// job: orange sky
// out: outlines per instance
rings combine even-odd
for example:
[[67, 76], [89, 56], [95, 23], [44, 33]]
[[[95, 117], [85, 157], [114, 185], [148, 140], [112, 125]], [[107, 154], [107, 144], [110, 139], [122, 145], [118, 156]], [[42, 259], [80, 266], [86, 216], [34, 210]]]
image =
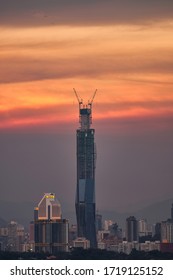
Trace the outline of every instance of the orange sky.
[[[75, 132], [78, 127], [78, 105], [73, 89], [74, 87], [85, 103], [90, 99], [96, 89], [98, 89], [93, 106], [93, 126], [96, 130], [95, 140], [97, 147], [96, 180], [97, 206], [103, 209], [124, 211], [173, 197], [172, 149], [173, 133], [173, 1], [167, 0], [70, 0], [28, 0], [6, 0], [0, 2], [0, 137], [1, 158], [0, 162], [1, 180], [0, 197], [12, 201], [38, 201], [44, 191], [57, 192], [65, 208], [74, 212], [76, 147]], [[13, 215], [13, 209], [4, 211], [3, 218], [7, 214]], [[24, 219], [28, 215], [23, 211]], [[165, 220], [170, 216], [164, 216]]]
[[106, 119], [111, 122], [117, 119], [127, 120], [131, 118], [139, 119], [144, 118], [164, 118], [173, 116], [173, 81], [172, 77], [173, 63], [173, 22], [161, 21], [150, 25], [116, 25], [79, 27], [61, 26], [27, 27], [0, 27], [1, 38], [0, 47], [0, 61], [1, 65], [0, 72], [0, 129], [7, 129], [41, 125], [46, 126], [53, 124], [68, 124], [76, 122], [78, 117], [77, 104], [73, 91], [74, 86], [83, 99], [87, 101], [92, 95], [95, 89], [99, 89], [94, 104], [94, 120]]

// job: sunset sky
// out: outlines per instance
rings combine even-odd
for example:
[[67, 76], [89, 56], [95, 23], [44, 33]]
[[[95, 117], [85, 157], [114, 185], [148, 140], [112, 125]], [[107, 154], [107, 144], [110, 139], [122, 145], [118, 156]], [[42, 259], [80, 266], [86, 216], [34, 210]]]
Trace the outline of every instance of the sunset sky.
[[[1, 169], [0, 192], [4, 200], [33, 200], [37, 202], [44, 192], [54, 191], [60, 196], [59, 200], [73, 208], [76, 184], [75, 131], [78, 126], [78, 105], [73, 91], [74, 87], [86, 104], [97, 87], [98, 91], [93, 106], [93, 126], [96, 130], [96, 138], [98, 157], [97, 162], [96, 193], [98, 209], [115, 209], [119, 211], [142, 207], [153, 202], [173, 197], [173, 151], [172, 147], [173, 133], [173, 0], [152, 0], [148, 1], [138, 0], [97, 0], [93, 1], [71, 0], [32, 0], [28, 1], [16, 0], [0, 1], [0, 132], [1, 154], [0, 165]], [[67, 199], [64, 191], [69, 194]]]

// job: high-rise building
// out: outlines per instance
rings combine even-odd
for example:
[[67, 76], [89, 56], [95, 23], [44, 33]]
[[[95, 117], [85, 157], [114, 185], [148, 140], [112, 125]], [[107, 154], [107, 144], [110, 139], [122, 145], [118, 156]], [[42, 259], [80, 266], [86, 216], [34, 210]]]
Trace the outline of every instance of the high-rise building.
[[140, 219], [138, 222], [138, 223], [139, 236], [146, 236], [147, 234], [147, 220], [145, 219]]
[[67, 220], [61, 218], [61, 206], [59, 202], [55, 197], [55, 193], [45, 193], [43, 197], [38, 205], [34, 210], [34, 234], [35, 248], [35, 252], [43, 252], [56, 253], [60, 251], [68, 251], [68, 228], [69, 224]]
[[90, 241], [90, 247], [93, 248], [97, 247], [96, 235], [95, 212], [95, 170], [96, 152], [94, 140], [95, 129], [91, 128], [92, 118], [92, 104], [96, 91], [95, 92], [91, 101], [89, 101], [87, 105], [83, 105], [83, 101], [78, 96], [75, 90], [74, 90], [79, 103], [79, 120], [80, 126], [77, 130], [77, 180], [76, 199], [75, 203], [76, 211], [77, 223], [77, 227], [78, 237], [83, 237]]
[[72, 224], [69, 229], [69, 244], [71, 248], [73, 246], [73, 242], [77, 237], [77, 225], [75, 224], [76, 225]]
[[154, 233], [154, 237], [153, 235], [154, 239], [155, 240], [156, 240], [160, 241], [161, 239], [161, 223], [160, 222], [155, 224]]
[[148, 224], [146, 219], [139, 219], [138, 221], [138, 225], [139, 237], [150, 236], [152, 236], [152, 226], [149, 224]]
[[105, 220], [104, 223], [104, 230], [109, 230], [109, 228], [115, 223], [111, 220]]
[[129, 242], [138, 241], [138, 222], [134, 216], [131, 216], [127, 218], [126, 221], [126, 240]]
[[96, 213], [96, 232], [103, 230], [102, 229], [102, 215], [98, 213]]
[[11, 221], [8, 225], [8, 232], [7, 245], [6, 250], [9, 251], [18, 251], [16, 252], [22, 251], [22, 245], [24, 242], [24, 235], [25, 235], [24, 231], [24, 227], [16, 222], [15, 221]]
[[169, 219], [166, 221], [162, 221], [161, 224], [161, 242], [166, 243], [173, 243], [173, 222]]

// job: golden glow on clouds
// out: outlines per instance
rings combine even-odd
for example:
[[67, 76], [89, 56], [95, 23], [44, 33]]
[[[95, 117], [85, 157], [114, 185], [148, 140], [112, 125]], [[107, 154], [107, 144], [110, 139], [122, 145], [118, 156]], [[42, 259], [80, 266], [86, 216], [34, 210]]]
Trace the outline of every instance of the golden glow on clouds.
[[96, 88], [98, 88], [98, 95], [95, 101], [94, 119], [111, 118], [120, 118], [143, 117], [165, 115], [173, 115], [173, 81], [172, 77], [173, 65], [173, 23], [164, 23], [148, 26], [141, 26], [71, 27], [62, 26], [31, 28], [6, 28], [0, 29], [1, 34], [0, 51], [0, 118], [1, 122], [0, 128], [56, 123], [71, 122], [77, 119], [77, 104], [72, 90], [74, 86], [86, 103]]

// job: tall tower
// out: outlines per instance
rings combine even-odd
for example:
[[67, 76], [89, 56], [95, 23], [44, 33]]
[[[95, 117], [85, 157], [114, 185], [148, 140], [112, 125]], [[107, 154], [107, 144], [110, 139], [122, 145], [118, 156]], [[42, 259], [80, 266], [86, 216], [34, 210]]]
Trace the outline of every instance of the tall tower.
[[95, 92], [90, 102], [89, 100], [87, 105], [83, 105], [83, 101], [78, 96], [74, 88], [74, 91], [79, 103], [79, 120], [80, 126], [76, 133], [77, 141], [77, 180], [76, 199], [75, 203], [76, 211], [77, 223], [77, 227], [78, 237], [84, 237], [90, 241], [90, 248], [97, 248], [96, 234], [95, 213], [95, 170], [96, 152], [94, 140], [94, 136], [95, 130], [90, 128], [92, 121], [92, 103], [94, 99], [97, 89]]

